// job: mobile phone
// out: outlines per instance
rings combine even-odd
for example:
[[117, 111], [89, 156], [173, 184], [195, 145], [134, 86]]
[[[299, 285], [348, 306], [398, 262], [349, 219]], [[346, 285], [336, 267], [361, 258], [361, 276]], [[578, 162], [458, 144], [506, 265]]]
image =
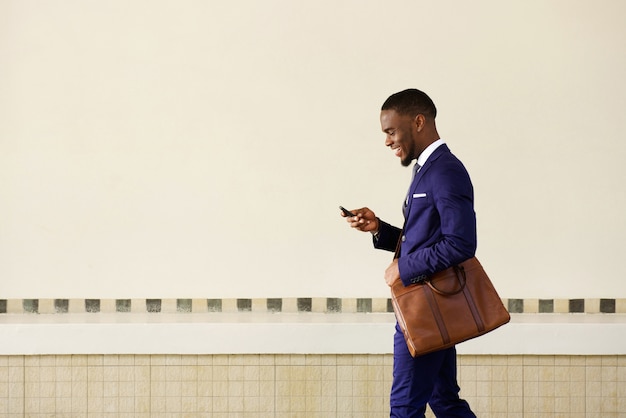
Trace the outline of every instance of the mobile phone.
[[344, 206], [339, 206], [339, 207], [343, 213], [347, 216], [348, 216], [352, 217], [357, 216], [351, 212], [343, 207]]

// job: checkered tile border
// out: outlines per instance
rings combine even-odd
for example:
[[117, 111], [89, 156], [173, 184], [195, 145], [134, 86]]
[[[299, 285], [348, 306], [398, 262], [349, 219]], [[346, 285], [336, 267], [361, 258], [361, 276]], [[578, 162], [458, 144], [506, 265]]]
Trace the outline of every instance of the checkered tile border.
[[[29, 314], [104, 313], [231, 313], [237, 312], [302, 313], [310, 312], [321, 313], [382, 313], [393, 312], [390, 299], [382, 298], [274, 298], [250, 299], [243, 298], [239, 299], [0, 299], [0, 314]], [[511, 313], [601, 313], [605, 314], [626, 313], [626, 299], [503, 299], [503, 303]]]

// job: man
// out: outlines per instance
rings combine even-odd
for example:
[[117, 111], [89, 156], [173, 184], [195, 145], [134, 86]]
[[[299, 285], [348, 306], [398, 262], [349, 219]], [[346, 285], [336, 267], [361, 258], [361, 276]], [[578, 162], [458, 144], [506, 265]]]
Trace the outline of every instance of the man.
[[[351, 211], [356, 216], [347, 216], [347, 222], [355, 229], [372, 233], [375, 248], [394, 251], [399, 239], [401, 243], [399, 256], [385, 270], [385, 281], [390, 287], [397, 279], [407, 286], [425, 279], [436, 272], [443, 270], [474, 256], [476, 248], [476, 224], [473, 203], [473, 188], [468, 174], [463, 165], [450, 151], [438, 134], [435, 122], [437, 112], [433, 101], [424, 93], [415, 89], [408, 89], [392, 95], [383, 104], [380, 117], [382, 131], [386, 134], [385, 143], [406, 167], [416, 160], [412, 182], [403, 205], [405, 222], [403, 231], [381, 220], [368, 207]], [[456, 376], [456, 347], [413, 358], [410, 354], [397, 323], [394, 338], [394, 356], [393, 379], [390, 399], [391, 417], [424, 417], [427, 402], [437, 417], [475, 417], [467, 402], [459, 398], [459, 389]]]

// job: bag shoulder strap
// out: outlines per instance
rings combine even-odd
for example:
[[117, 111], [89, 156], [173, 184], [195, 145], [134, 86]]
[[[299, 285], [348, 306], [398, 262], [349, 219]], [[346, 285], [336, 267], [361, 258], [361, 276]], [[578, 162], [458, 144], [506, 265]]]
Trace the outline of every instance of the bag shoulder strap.
[[396, 259], [400, 257], [400, 252], [402, 240], [403, 235], [404, 237], [404, 232], [405, 226], [404, 224], [400, 232], [396, 246], [396, 247], [393, 259], [395, 260]]

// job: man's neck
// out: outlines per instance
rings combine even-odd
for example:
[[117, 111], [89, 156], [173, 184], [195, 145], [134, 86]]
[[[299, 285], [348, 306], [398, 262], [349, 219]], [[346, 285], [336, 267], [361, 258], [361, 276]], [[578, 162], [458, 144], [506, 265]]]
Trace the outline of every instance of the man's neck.
[[417, 159], [417, 163], [421, 166], [423, 166], [426, 162], [430, 156], [437, 148], [445, 143], [442, 139], [438, 139], [433, 142], [419, 155]]

